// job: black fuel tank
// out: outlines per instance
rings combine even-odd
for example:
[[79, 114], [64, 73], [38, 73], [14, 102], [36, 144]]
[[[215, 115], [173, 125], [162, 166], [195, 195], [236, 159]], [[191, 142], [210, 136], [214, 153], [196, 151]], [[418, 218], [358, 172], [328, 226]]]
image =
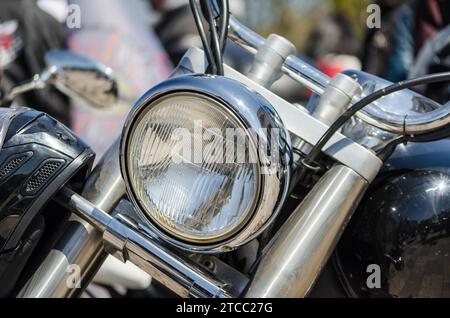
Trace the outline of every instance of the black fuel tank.
[[[450, 139], [422, 144], [411, 144], [399, 147], [386, 164], [384, 170], [370, 188], [354, 215], [339, 244], [333, 259], [339, 276], [349, 296], [362, 297], [450, 297]], [[379, 286], [371, 275], [378, 271], [380, 275]]]

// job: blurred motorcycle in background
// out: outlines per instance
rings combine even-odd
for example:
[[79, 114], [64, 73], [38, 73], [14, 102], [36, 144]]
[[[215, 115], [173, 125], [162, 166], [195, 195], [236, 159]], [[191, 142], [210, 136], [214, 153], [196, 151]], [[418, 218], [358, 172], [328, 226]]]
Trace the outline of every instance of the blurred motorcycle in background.
[[[120, 137], [113, 142], [94, 167], [94, 151], [68, 128], [45, 113], [15, 105], [14, 101], [25, 93], [52, 87], [98, 111], [115, 109], [120, 99], [119, 84], [111, 68], [66, 50], [52, 50], [46, 54], [46, 68], [29, 81], [16, 86], [4, 94], [0, 111], [0, 287], [0, 297], [79, 297], [109, 256], [135, 265], [113, 269], [107, 280], [112, 284], [120, 283], [118, 271], [125, 271], [123, 282], [131, 284], [134, 269], [138, 278], [152, 284], [152, 296], [213, 297], [449, 297], [450, 288], [447, 283], [450, 230], [450, 149], [449, 145], [450, 105], [445, 98], [439, 103], [408, 89], [418, 86], [449, 82], [450, 72], [443, 72], [394, 83], [362, 71], [346, 70], [330, 77], [299, 57], [293, 44], [283, 37], [273, 34], [265, 38], [252, 31], [230, 14], [228, 1], [190, 0], [190, 5], [203, 48], [192, 47], [184, 55], [169, 77], [143, 94], [128, 115]], [[313, 92], [307, 104], [291, 103], [273, 92], [272, 87], [284, 75]], [[240, 72], [224, 63], [224, 53], [229, 40], [252, 56], [246, 71]], [[370, 275], [375, 270], [380, 272], [380, 279], [370, 282]], [[100, 126], [93, 130], [99, 135], [105, 133]]]

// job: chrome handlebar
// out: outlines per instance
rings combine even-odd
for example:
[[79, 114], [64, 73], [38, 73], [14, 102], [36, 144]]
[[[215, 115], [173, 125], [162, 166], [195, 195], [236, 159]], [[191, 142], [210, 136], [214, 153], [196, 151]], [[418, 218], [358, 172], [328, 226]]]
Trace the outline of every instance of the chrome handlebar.
[[[380, 100], [358, 113], [357, 116], [371, 125], [383, 130], [397, 134], [421, 134], [442, 128], [450, 123], [450, 103], [432, 111], [424, 113], [402, 114], [391, 113], [386, 111], [382, 100]], [[281, 68], [282, 73], [293, 79], [319, 95], [321, 95], [330, 82], [330, 78], [319, 70], [296, 56], [292, 55], [286, 58]], [[266, 39], [241, 23], [237, 18], [231, 16], [230, 21], [229, 38], [235, 43], [253, 55], [257, 54], [258, 50], [265, 43]], [[382, 82], [386, 83], [388, 82], [378, 78]], [[371, 81], [377, 77], [372, 76]], [[409, 102], [414, 103], [414, 99]]]
[[450, 102], [437, 109], [426, 113], [418, 113], [414, 115], [401, 115], [385, 112], [381, 109], [369, 112], [364, 110], [358, 113], [357, 116], [369, 124], [385, 131], [401, 135], [418, 135], [436, 131], [450, 124]]
[[[284, 62], [282, 66], [282, 72], [314, 92], [320, 95], [323, 93], [325, 87], [329, 84], [330, 80], [328, 76], [309, 64], [294, 55], [290, 55]], [[228, 36], [232, 41], [250, 53], [255, 55], [260, 47], [265, 43], [266, 39], [241, 23], [239, 20], [232, 16], [230, 18], [230, 27]]]

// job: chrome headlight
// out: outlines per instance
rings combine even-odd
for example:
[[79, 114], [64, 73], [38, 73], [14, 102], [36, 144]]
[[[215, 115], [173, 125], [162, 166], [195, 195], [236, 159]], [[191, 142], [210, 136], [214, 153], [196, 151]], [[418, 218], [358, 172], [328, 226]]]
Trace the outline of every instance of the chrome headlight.
[[277, 214], [279, 205], [284, 199], [288, 187], [290, 150], [288, 135], [270, 104], [261, 97], [235, 81], [221, 77], [190, 75], [165, 81], [147, 93], [137, 104], [130, 115], [123, 134], [121, 157], [122, 172], [131, 198], [156, 234], [182, 248], [199, 251], [225, 251], [244, 244], [261, 232]]

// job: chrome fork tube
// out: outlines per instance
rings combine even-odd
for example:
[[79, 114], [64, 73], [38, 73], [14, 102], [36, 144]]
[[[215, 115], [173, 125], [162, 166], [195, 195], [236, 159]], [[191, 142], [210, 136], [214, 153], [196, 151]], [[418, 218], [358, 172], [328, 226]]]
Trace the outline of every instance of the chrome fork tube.
[[310, 290], [335, 247], [353, 212], [368, 187], [368, 182], [362, 177], [349, 168], [341, 165], [336, 165], [327, 172], [285, 223], [272, 240], [258, 267], [255, 275], [246, 293], [246, 297], [257, 298], [305, 297]]
[[[103, 251], [102, 235], [94, 227], [75, 215], [72, 215], [68, 228], [56, 247], [52, 249], [38, 269], [19, 293], [18, 297], [31, 298], [59, 298], [76, 297], [90, 281], [105, 259], [106, 255]], [[102, 158], [88, 179], [81, 195], [105, 212], [110, 213], [118, 202], [125, 194], [125, 186], [120, 172], [119, 159], [119, 141], [116, 141]], [[71, 265], [76, 265], [80, 272], [81, 288], [74, 288], [74, 285], [67, 284], [67, 279], [70, 272]]]

